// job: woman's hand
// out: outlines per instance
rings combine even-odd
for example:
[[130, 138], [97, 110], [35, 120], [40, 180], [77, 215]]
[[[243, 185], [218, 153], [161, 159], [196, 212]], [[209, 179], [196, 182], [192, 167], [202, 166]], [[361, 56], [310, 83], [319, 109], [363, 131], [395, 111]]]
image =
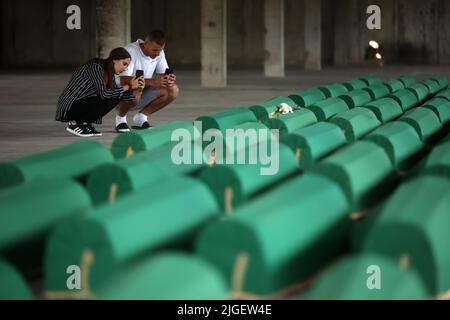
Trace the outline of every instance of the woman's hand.
[[139, 77], [138, 80], [138, 89], [143, 90], [145, 87], [145, 80], [143, 76], [141, 77]]
[[131, 89], [134, 90], [139, 88], [141, 79], [143, 77], [137, 78], [134, 77], [130, 82], [131, 86]]

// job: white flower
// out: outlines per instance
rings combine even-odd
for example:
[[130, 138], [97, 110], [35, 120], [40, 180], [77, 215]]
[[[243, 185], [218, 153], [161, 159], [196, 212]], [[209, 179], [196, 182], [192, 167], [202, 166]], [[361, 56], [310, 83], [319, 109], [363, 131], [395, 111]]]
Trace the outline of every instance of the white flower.
[[276, 109], [269, 115], [272, 117], [277, 117], [277, 116], [289, 113], [293, 113], [294, 112], [292, 107], [285, 103], [281, 103], [280, 105], [276, 107]]
[[285, 103], [281, 103], [280, 105], [282, 113], [284, 114], [288, 113], [292, 113], [293, 111], [292, 107]]

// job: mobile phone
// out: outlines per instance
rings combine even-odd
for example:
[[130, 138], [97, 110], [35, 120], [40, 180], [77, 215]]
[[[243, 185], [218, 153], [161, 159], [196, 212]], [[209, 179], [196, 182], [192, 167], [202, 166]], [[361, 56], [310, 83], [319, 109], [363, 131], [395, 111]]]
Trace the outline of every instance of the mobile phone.
[[165, 75], [169, 75], [174, 73], [173, 69], [171, 68], [167, 68], [165, 72]]
[[142, 70], [136, 70], [136, 76], [134, 77], [138, 78], [144, 75], [144, 71]]

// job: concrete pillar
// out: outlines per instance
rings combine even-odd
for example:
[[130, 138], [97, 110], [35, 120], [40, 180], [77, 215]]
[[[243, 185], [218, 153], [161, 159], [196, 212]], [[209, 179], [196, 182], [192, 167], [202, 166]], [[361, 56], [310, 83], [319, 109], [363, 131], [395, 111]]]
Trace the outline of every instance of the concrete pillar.
[[201, 5], [201, 83], [203, 87], [225, 87], [227, 83], [227, 57], [226, 34], [226, 0], [202, 0]]
[[122, 47], [128, 44], [131, 40], [131, 0], [96, 0], [97, 26], [97, 56], [103, 58], [108, 57], [109, 51], [117, 47]]
[[356, 64], [360, 63], [360, 35], [359, 33], [360, 29], [366, 27], [366, 22], [364, 21], [360, 22], [360, 18], [358, 14], [359, 10], [359, 0], [339, 0], [336, 6], [335, 25], [335, 32], [334, 61], [336, 65], [343, 65]]
[[265, 0], [264, 7], [264, 23], [265, 27], [264, 46], [265, 51], [264, 68], [264, 74], [268, 77], [285, 77], [285, 66], [284, 43], [284, 0]]
[[305, 70], [311, 70], [320, 71], [322, 68], [322, 27], [321, 0], [305, 0], [305, 17], [304, 21], [305, 25], [304, 29], [305, 35], [305, 62], [304, 64]]
[[321, 0], [322, 10], [322, 42], [321, 54], [322, 68], [326, 65], [334, 65], [334, 35], [335, 37], [334, 26], [335, 12], [336, 2], [333, 0]]
[[448, 20], [450, 16], [450, 5], [449, 1], [442, 1], [439, 7], [438, 31], [439, 39], [439, 63], [442, 64], [450, 65], [450, 31], [448, 27]]

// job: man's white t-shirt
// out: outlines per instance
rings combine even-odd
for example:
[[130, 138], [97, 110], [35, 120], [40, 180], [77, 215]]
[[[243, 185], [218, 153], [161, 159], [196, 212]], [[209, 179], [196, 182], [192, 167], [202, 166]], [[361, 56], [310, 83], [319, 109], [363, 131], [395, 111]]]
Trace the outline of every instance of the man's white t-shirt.
[[129, 52], [131, 56], [131, 60], [130, 64], [124, 72], [119, 76], [133, 76], [136, 74], [136, 70], [144, 70], [144, 78], [148, 79], [152, 78], [155, 72], [158, 74], [164, 74], [168, 64], [165, 57], [164, 51], [161, 51], [160, 55], [154, 58], [154, 59], [150, 57], [145, 55], [142, 51], [139, 44], [145, 42], [139, 38], [137, 41], [130, 44], [124, 48]]

